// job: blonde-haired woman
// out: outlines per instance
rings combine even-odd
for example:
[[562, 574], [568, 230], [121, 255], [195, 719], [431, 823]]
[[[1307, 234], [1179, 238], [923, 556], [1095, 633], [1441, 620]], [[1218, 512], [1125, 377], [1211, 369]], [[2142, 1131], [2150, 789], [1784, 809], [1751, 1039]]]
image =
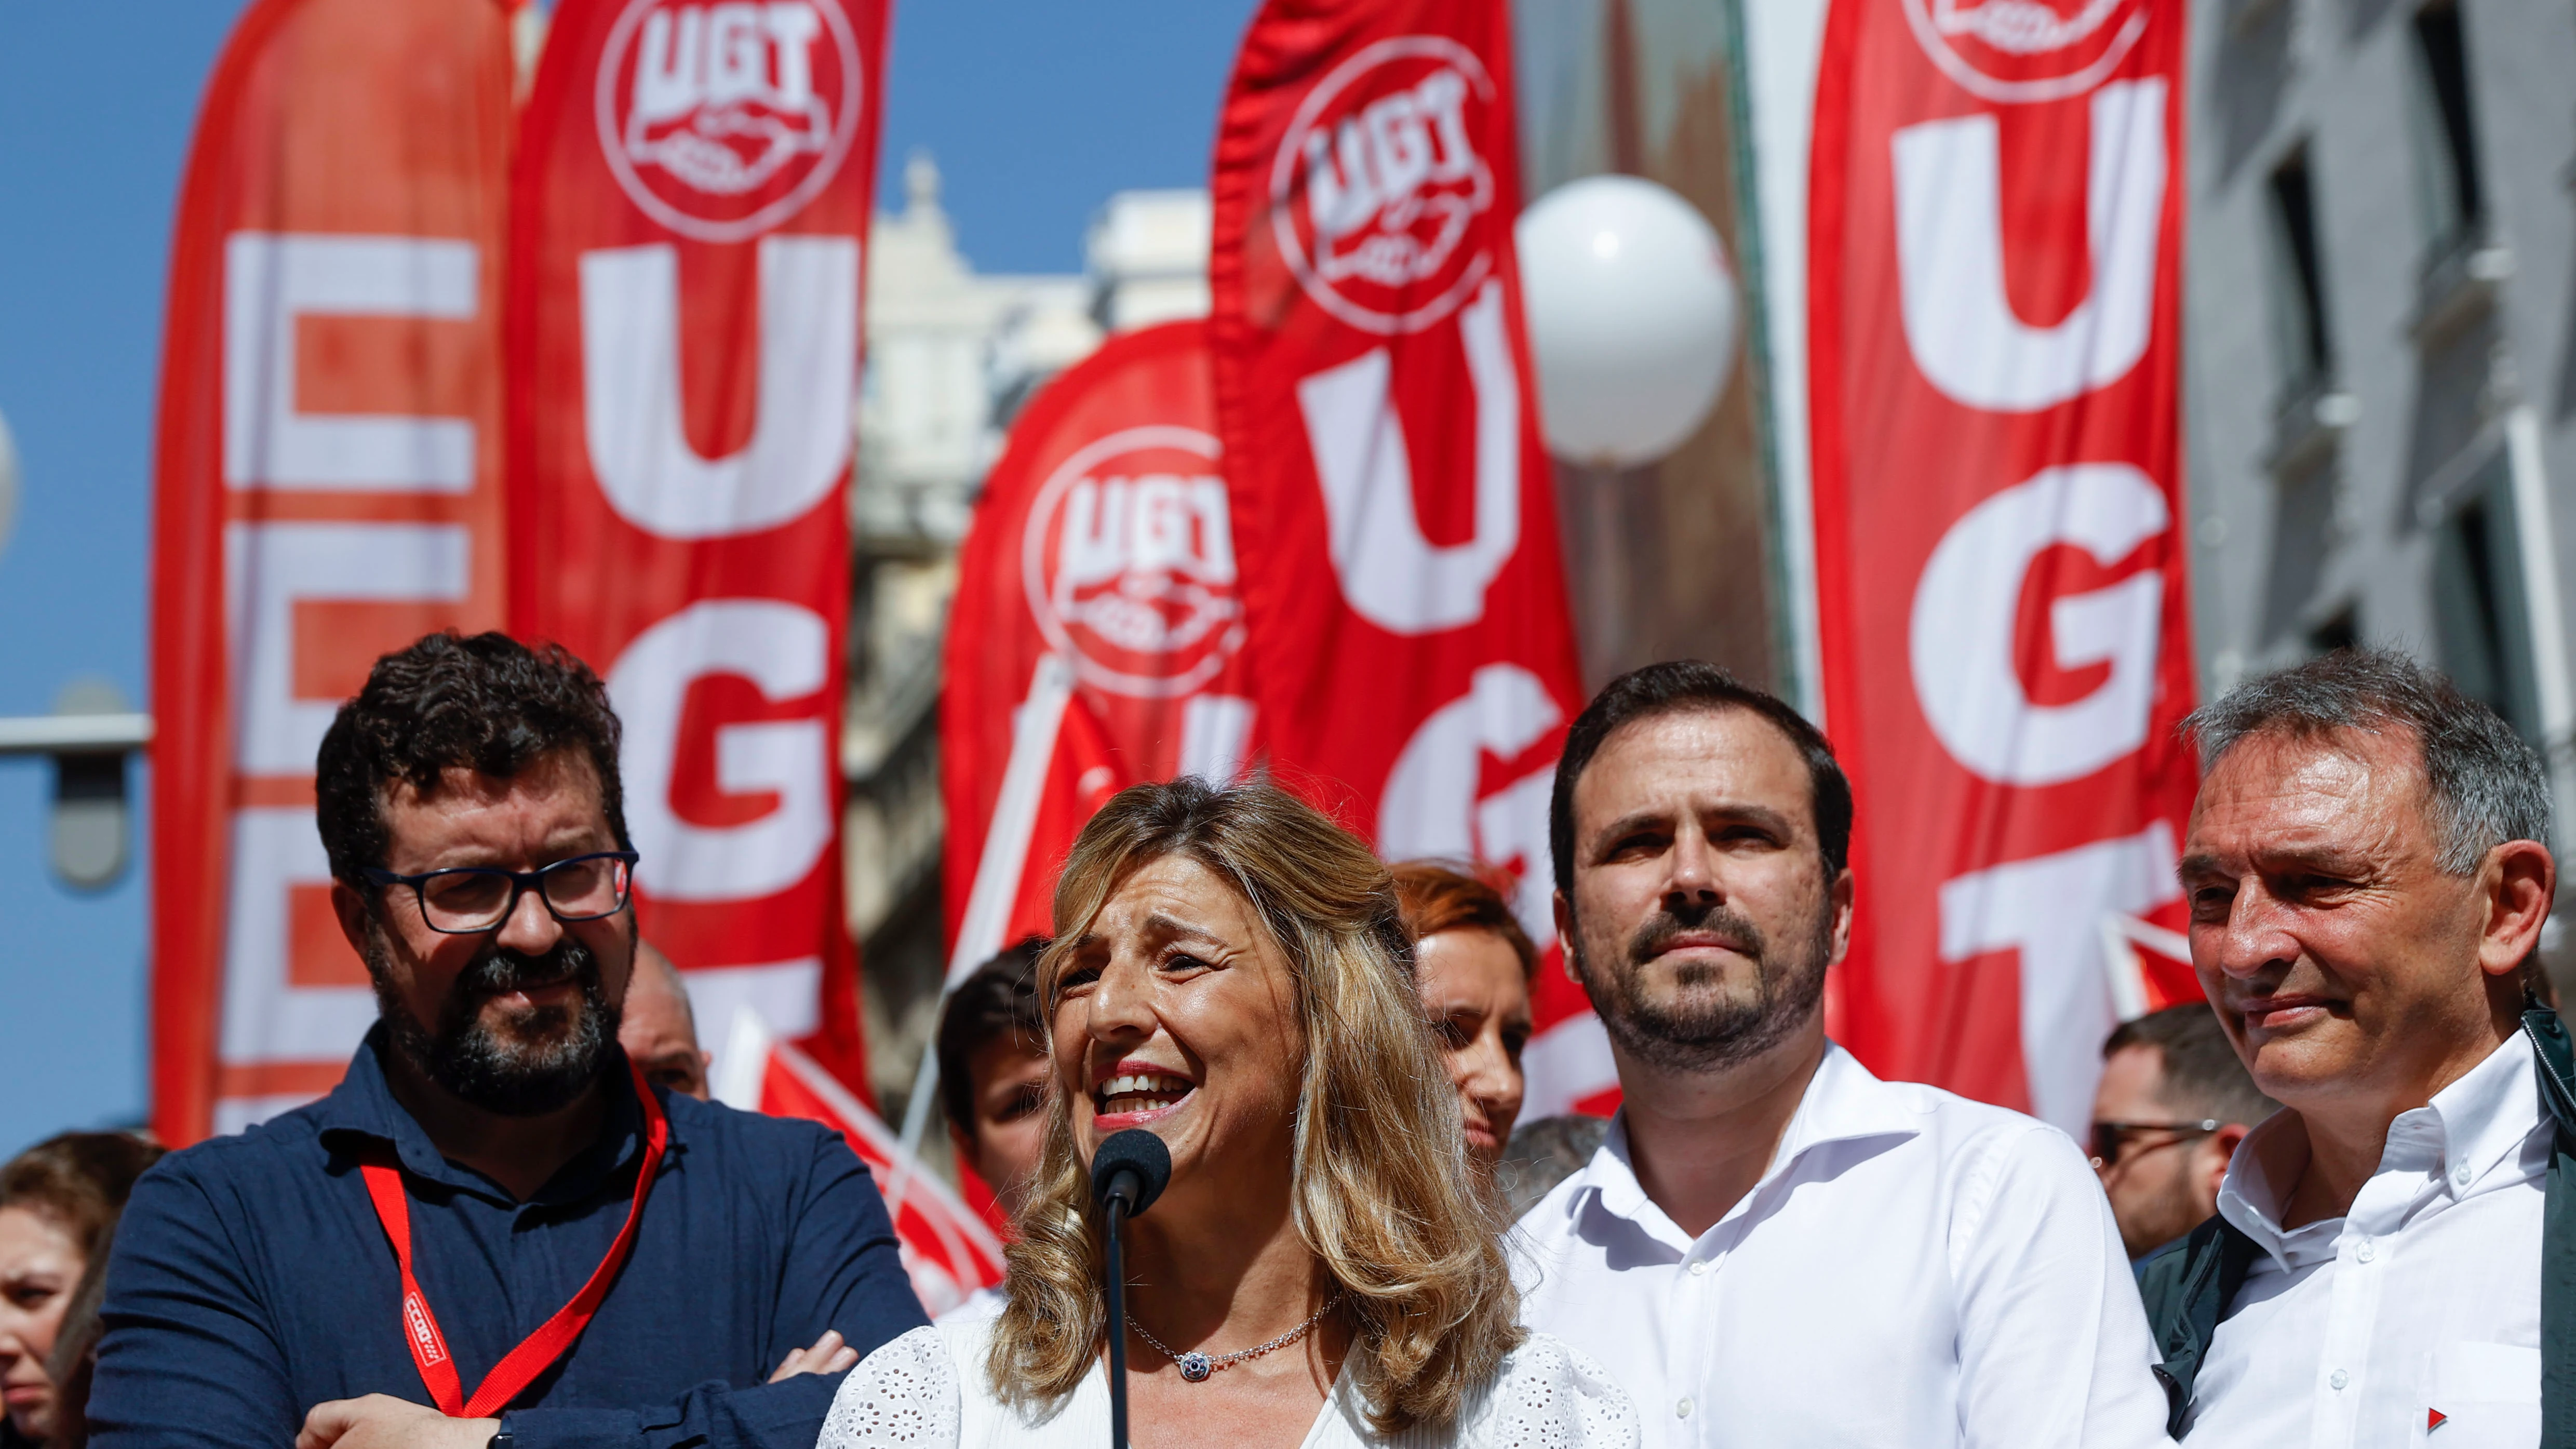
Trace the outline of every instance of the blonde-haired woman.
[[1596, 1364], [1554, 1339], [1521, 1330], [1494, 1206], [1463, 1155], [1459, 1107], [1422, 1016], [1389, 875], [1359, 840], [1285, 793], [1263, 783], [1221, 790], [1190, 779], [1122, 791], [1082, 831], [1056, 888], [1054, 942], [1038, 965], [1053, 1065], [1046, 1146], [1021, 1219], [999, 1314], [916, 1331], [877, 1350], [843, 1384], [822, 1437], [823, 1449], [884, 1445], [1103, 1445], [1109, 1432], [1099, 1227], [1091, 1205], [1087, 1163], [1111, 1132], [1142, 1126], [1164, 1140], [1174, 1163], [1168, 1188], [1127, 1230], [1130, 1432], [1137, 1446], [1594, 1446], [1631, 1449], [1640, 1432], [1633, 1406]]

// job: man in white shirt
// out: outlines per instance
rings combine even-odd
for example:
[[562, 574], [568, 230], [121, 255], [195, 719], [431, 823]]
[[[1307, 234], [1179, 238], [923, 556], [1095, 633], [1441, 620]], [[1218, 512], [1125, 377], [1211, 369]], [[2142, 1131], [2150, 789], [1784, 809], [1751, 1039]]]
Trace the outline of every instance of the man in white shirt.
[[2552, 1012], [2525, 1009], [2539, 934], [2555, 890], [2548, 781], [2539, 757], [2497, 716], [2430, 671], [2394, 653], [2343, 651], [2244, 685], [2192, 718], [2205, 769], [2182, 865], [2194, 962], [2220, 1020], [2258, 1085], [2286, 1108], [2247, 1136], [2221, 1186], [2217, 1218], [2147, 1275], [2176, 1401], [2173, 1424], [2193, 1449], [2233, 1446], [2454, 1446], [2540, 1443], [2544, 1347], [2564, 1361], [2569, 1336], [2543, 1334], [2543, 1222], [2555, 1122], [2542, 1096], [2544, 1051], [2565, 1072], [2568, 1040]]
[[1610, 1033], [1626, 1104], [1601, 1151], [1525, 1216], [1515, 1236], [1528, 1323], [1579, 1346], [1620, 1377], [1645, 1417], [1648, 1445], [2048, 1449], [2160, 1442], [2165, 1411], [2143, 1315], [2118, 1231], [2083, 1155], [2065, 1135], [2030, 1118], [1917, 1085], [1880, 1082], [1823, 1034], [1823, 973], [1845, 952], [1852, 914], [1851, 791], [1822, 736], [1781, 701], [1706, 664], [1670, 662], [1614, 680], [1572, 726], [1556, 779], [1551, 828], [1561, 943]]

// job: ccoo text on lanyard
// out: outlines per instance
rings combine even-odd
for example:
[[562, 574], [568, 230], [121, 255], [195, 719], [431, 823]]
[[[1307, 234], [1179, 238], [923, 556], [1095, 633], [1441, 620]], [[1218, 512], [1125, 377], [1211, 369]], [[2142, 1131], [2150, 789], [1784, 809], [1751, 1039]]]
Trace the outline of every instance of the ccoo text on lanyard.
[[399, 1162], [390, 1142], [372, 1144], [361, 1159], [361, 1172], [376, 1212], [395, 1253], [401, 1276], [403, 1334], [413, 1360], [439, 1411], [452, 1418], [494, 1418], [512, 1399], [567, 1351], [595, 1314], [631, 1252], [642, 1209], [653, 1184], [668, 1141], [668, 1120], [641, 1070], [629, 1061], [635, 1089], [647, 1122], [647, 1138], [627, 1219], [599, 1265], [577, 1294], [497, 1363], [469, 1399], [463, 1392], [457, 1369], [414, 1271], [408, 1203]]

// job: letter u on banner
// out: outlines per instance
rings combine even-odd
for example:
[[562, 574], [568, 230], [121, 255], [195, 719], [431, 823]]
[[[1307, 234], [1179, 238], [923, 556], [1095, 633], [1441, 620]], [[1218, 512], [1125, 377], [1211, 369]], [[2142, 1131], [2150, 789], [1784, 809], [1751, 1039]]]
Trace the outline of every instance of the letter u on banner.
[[[1382, 854], [1471, 856], [1516, 878], [1515, 907], [1535, 939], [1551, 939], [1543, 782], [1582, 694], [1555, 535], [1553, 487], [1538, 435], [1510, 224], [1520, 208], [1508, 12], [1501, 0], [1273, 0], [1252, 22], [1223, 111], [1214, 172], [1211, 350], [1255, 696], [1278, 774], [1373, 835]], [[1537, 1116], [1598, 1100], [1613, 1076], [1581, 993], [1542, 971], [1533, 1054], [1552, 1063], [1526, 1109]]]

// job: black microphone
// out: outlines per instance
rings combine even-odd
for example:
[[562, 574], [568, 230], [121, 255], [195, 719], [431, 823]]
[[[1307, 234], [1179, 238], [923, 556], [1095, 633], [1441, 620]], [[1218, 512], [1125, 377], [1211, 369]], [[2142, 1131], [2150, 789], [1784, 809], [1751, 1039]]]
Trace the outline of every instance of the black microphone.
[[1122, 1240], [1123, 1221], [1148, 1209], [1168, 1183], [1172, 1168], [1168, 1149], [1159, 1137], [1141, 1128], [1131, 1128], [1109, 1135], [1096, 1151], [1091, 1170], [1093, 1196], [1104, 1216], [1112, 1431], [1112, 1449], [1128, 1449], [1128, 1408], [1126, 1374], [1126, 1320]]
[[1159, 1137], [1143, 1128], [1128, 1128], [1105, 1138], [1096, 1154], [1091, 1168], [1094, 1199], [1105, 1211], [1113, 1202], [1122, 1203], [1125, 1217], [1139, 1216], [1151, 1206], [1169, 1181], [1172, 1168], [1168, 1149]]

